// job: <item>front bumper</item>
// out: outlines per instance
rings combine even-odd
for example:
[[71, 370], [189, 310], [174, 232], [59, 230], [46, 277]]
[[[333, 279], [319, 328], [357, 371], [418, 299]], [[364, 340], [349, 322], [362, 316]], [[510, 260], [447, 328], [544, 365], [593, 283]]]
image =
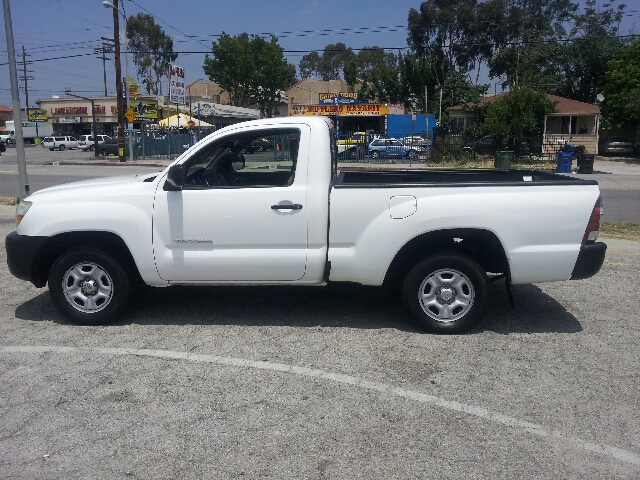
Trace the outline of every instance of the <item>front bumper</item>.
[[585, 279], [593, 276], [599, 271], [603, 264], [607, 247], [605, 243], [600, 242], [596, 243], [582, 245], [571, 276], [570, 279], [574, 280]]
[[29, 281], [39, 288], [46, 285], [46, 279], [42, 275], [38, 275], [37, 262], [38, 256], [42, 246], [47, 241], [48, 237], [18, 235], [16, 232], [12, 232], [5, 238], [5, 245], [7, 256], [7, 263], [11, 274], [20, 279]]

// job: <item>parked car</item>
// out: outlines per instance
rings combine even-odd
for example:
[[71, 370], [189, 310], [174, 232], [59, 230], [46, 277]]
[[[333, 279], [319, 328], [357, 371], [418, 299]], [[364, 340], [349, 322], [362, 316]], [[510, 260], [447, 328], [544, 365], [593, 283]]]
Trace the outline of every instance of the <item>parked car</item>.
[[[78, 141], [78, 147], [85, 151], [90, 150], [88, 151], [93, 151], [95, 144], [93, 135], [86, 134], [82, 135]], [[99, 134], [97, 135], [98, 145], [99, 145], [112, 138], [107, 135]]]
[[602, 146], [601, 151], [602, 155], [612, 155], [616, 154], [621, 155], [628, 155], [633, 154], [635, 149], [634, 145], [627, 137], [621, 136], [613, 136], [605, 139], [605, 141]]
[[272, 142], [264, 138], [260, 138], [251, 142], [249, 145], [245, 146], [244, 151], [247, 153], [262, 152], [275, 149]]
[[431, 140], [427, 136], [417, 135], [407, 135], [402, 138], [402, 142], [406, 145], [419, 145], [429, 147], [431, 146]]
[[516, 155], [527, 154], [529, 153], [529, 146], [527, 142], [515, 137], [503, 136], [494, 134], [490, 134], [472, 142], [468, 142], [461, 147], [462, 152], [470, 155], [474, 153], [482, 155], [494, 155], [498, 151], [514, 151]]
[[352, 136], [347, 139], [339, 139], [337, 142], [338, 145], [354, 145], [360, 143], [365, 143], [366, 139], [366, 132], [355, 132]]
[[45, 137], [43, 140], [43, 146], [48, 149], [52, 151], [55, 149], [57, 149], [61, 151], [67, 148], [69, 149], [78, 148], [78, 142], [76, 138], [72, 136], [52, 136], [50, 137]]
[[415, 158], [426, 153], [428, 149], [422, 145], [415, 145], [411, 146], [403, 144], [400, 140], [394, 139], [379, 139], [371, 142], [369, 146], [369, 154], [373, 160], [382, 157], [402, 157]]

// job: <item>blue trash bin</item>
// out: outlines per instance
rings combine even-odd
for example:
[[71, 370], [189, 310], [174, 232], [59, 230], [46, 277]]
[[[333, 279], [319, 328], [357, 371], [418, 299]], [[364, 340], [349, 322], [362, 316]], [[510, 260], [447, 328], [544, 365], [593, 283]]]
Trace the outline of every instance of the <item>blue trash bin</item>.
[[557, 151], [557, 164], [556, 173], [571, 173], [572, 167], [573, 151]]

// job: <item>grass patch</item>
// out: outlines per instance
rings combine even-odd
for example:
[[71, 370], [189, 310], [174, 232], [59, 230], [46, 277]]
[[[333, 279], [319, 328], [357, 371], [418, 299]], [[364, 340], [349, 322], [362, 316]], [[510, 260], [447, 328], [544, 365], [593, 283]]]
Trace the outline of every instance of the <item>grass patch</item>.
[[601, 225], [600, 234], [604, 237], [637, 241], [640, 241], [640, 224], [619, 222], [605, 222]]
[[5, 205], [13, 206], [17, 205], [20, 201], [20, 197], [6, 196], [0, 196], [0, 204]]

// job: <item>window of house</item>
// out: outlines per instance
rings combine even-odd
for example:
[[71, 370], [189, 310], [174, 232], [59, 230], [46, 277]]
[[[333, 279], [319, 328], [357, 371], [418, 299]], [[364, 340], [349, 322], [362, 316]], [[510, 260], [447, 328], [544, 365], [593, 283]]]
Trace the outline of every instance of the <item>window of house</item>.
[[576, 126], [578, 122], [576, 121], [578, 120], [577, 116], [561, 116], [561, 134], [576, 134], [577, 129]]

